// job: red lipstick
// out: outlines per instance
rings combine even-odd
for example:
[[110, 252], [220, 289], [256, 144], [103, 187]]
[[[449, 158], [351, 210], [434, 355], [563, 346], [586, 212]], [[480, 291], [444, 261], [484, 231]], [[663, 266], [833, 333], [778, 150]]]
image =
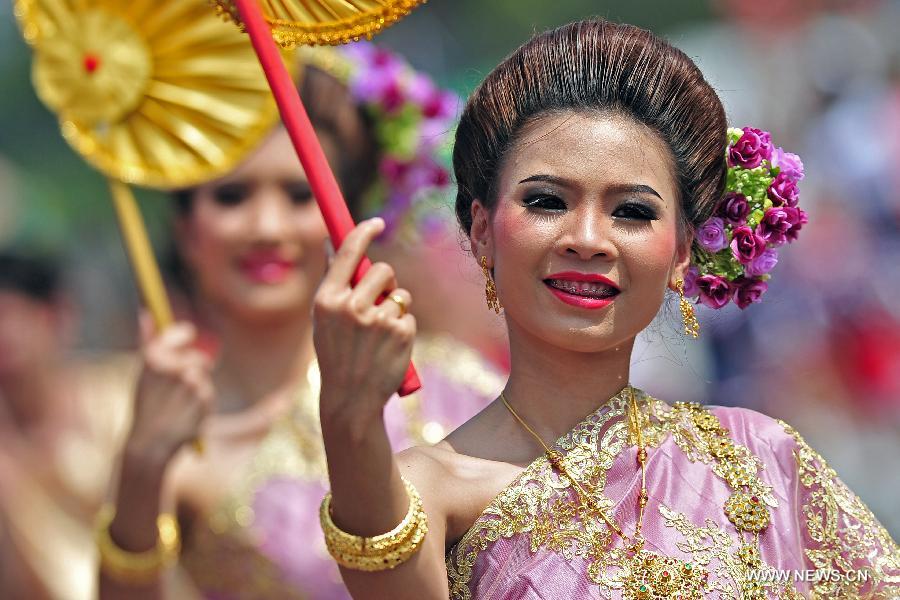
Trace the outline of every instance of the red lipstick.
[[239, 261], [239, 267], [244, 276], [256, 283], [272, 285], [280, 283], [286, 280], [294, 270], [296, 266], [295, 262], [286, 258], [276, 251], [263, 250], [250, 252], [242, 256]]
[[574, 306], [587, 309], [601, 309], [611, 304], [620, 291], [617, 285], [611, 280], [605, 276], [593, 273], [583, 273], [571, 271], [567, 271], [553, 274], [544, 279], [544, 283], [552, 294], [564, 303]]

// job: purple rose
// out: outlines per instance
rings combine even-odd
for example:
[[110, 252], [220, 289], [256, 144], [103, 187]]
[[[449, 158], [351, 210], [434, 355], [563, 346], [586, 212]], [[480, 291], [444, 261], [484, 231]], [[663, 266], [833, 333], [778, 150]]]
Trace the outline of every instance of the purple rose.
[[748, 169], [756, 168], [765, 160], [770, 159], [772, 151], [771, 138], [770, 134], [755, 128], [745, 127], [742, 135], [735, 144], [728, 148], [727, 157], [729, 167], [740, 167]]
[[379, 100], [383, 109], [389, 114], [398, 111], [406, 101], [404, 92], [396, 81], [392, 81], [383, 88], [381, 96]]
[[697, 285], [697, 280], [699, 276], [699, 271], [698, 267], [691, 265], [687, 271], [684, 278], [684, 293], [686, 298], [695, 298], [699, 293], [699, 289]]
[[772, 151], [771, 162], [773, 167], [779, 168], [779, 175], [783, 174], [794, 182], [798, 182], [804, 178], [804, 166], [799, 156], [795, 154], [786, 152], [780, 147]]
[[744, 195], [732, 192], [728, 192], [720, 202], [717, 208], [717, 214], [733, 225], [738, 226], [743, 225], [746, 221], [746, 219], [750, 212], [750, 207], [749, 203]]
[[799, 192], [795, 180], [791, 179], [788, 175], [782, 172], [777, 175], [767, 190], [767, 194], [775, 206], [788, 206], [793, 207], [797, 205], [799, 198]]
[[763, 295], [768, 289], [767, 283], [758, 279], [750, 279], [742, 277], [734, 281], [735, 292], [734, 297], [735, 304], [742, 309], [746, 308], [751, 304], [760, 302]]
[[721, 218], [716, 217], [712, 217], [701, 226], [697, 233], [697, 240], [699, 245], [707, 251], [714, 253], [726, 247], [728, 243], [725, 235], [724, 222]]
[[777, 265], [778, 259], [778, 252], [774, 249], [768, 249], [761, 254], [755, 259], [748, 264], [745, 268], [745, 273], [750, 276], [757, 277], [769, 272]]
[[790, 207], [774, 207], [767, 210], [756, 230], [757, 236], [763, 239], [765, 242], [774, 246], [779, 246], [787, 243], [787, 233], [792, 227], [792, 220], [795, 218], [791, 212], [797, 210]]
[[802, 227], [808, 223], [808, 216], [806, 212], [801, 209], [794, 207], [786, 207], [785, 209], [788, 213], [788, 217], [790, 221], [791, 225], [790, 229], [786, 232], [786, 236], [788, 243], [790, 243], [796, 240]]
[[766, 250], [766, 241], [760, 237], [748, 226], [742, 226], [734, 229], [731, 245], [732, 253], [739, 262], [746, 265], [756, 258]]
[[721, 308], [727, 304], [730, 300], [733, 292], [731, 286], [728, 281], [721, 277], [709, 274], [698, 277], [696, 282], [699, 292], [699, 298], [701, 303], [712, 308], [717, 309]]

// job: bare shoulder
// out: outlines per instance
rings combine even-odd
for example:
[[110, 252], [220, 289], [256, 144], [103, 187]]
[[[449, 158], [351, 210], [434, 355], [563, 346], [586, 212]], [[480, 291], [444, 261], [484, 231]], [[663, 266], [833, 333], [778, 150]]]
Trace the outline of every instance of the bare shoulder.
[[492, 407], [488, 407], [437, 445], [428, 447], [413, 447], [398, 454], [398, 464], [404, 475], [413, 482], [428, 501], [445, 516], [447, 525], [446, 537], [448, 547], [466, 532], [492, 500], [518, 476], [533, 457], [529, 448], [522, 448], [515, 442], [520, 439], [505, 427], [496, 425]]

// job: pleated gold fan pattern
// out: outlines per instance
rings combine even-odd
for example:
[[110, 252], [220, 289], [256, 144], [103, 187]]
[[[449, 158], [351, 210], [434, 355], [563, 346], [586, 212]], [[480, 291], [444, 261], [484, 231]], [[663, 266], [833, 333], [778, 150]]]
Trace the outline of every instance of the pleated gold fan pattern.
[[[426, 0], [257, 0], [264, 15], [272, 30], [274, 40], [286, 49], [302, 45], [336, 45], [364, 38], [368, 39], [396, 22]], [[241, 20], [234, 0], [211, 0], [220, 14], [240, 25]]]
[[107, 175], [125, 182], [157, 188], [176, 188], [197, 184], [230, 171], [270, 130], [279, 116], [262, 70], [247, 37], [216, 17], [204, 0], [19, 0], [13, 6], [24, 37], [34, 50], [32, 78], [39, 97], [58, 116], [63, 137], [91, 164]]

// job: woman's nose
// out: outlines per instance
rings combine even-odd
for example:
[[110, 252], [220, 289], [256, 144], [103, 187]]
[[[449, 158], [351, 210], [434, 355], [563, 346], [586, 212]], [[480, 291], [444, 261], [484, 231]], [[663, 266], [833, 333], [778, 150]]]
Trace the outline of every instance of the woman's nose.
[[612, 241], [612, 223], [611, 218], [594, 210], [584, 210], [571, 212], [563, 226], [567, 229], [561, 237], [562, 246], [567, 255], [576, 255], [583, 260], [590, 260], [596, 257], [614, 258], [616, 254], [616, 248]]
[[254, 236], [263, 241], [276, 240], [282, 239], [287, 233], [290, 220], [290, 201], [280, 192], [266, 189], [261, 189], [253, 199], [253, 208], [252, 223]]

